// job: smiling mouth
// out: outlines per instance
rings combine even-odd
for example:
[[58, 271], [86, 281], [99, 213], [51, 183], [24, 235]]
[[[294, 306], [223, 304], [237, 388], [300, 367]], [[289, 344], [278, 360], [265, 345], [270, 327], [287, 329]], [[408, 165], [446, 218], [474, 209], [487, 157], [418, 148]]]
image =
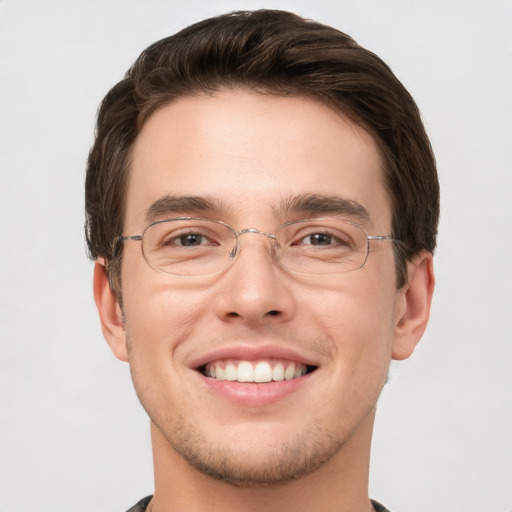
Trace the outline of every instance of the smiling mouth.
[[272, 382], [287, 381], [299, 378], [315, 370], [317, 368], [296, 362], [283, 360], [242, 360], [226, 359], [208, 363], [199, 368], [199, 371], [206, 377], [221, 381], [225, 381], [247, 383], [267, 383]]

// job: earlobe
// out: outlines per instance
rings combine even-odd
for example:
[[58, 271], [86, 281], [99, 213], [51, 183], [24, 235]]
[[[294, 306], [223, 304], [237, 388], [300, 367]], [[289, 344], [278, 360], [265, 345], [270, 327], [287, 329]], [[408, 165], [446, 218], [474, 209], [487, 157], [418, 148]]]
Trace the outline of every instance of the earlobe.
[[424, 332], [428, 322], [435, 281], [433, 267], [432, 254], [424, 250], [414, 261], [408, 264], [408, 282], [399, 293], [395, 313], [395, 329], [392, 353], [392, 358], [398, 360], [406, 359], [411, 355]]
[[117, 299], [110, 286], [105, 266], [103, 260], [98, 260], [95, 264], [94, 270], [93, 289], [95, 302], [99, 313], [103, 334], [112, 351], [117, 358], [123, 361], [127, 361], [126, 336], [126, 332], [122, 312]]

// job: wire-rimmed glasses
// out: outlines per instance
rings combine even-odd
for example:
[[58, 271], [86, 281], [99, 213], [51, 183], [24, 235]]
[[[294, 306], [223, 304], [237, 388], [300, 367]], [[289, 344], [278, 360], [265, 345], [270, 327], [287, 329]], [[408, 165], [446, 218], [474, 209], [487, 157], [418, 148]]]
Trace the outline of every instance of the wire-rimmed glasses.
[[395, 239], [386, 235], [369, 235], [363, 227], [350, 221], [334, 217], [298, 220], [285, 223], [273, 235], [254, 228], [248, 228], [237, 231], [222, 221], [209, 219], [190, 217], [180, 217], [156, 221], [148, 225], [140, 235], [120, 236], [114, 240], [114, 247], [118, 242], [132, 240], [141, 242], [143, 256], [150, 267], [157, 271], [178, 276], [203, 276], [217, 274], [227, 269], [242, 250], [242, 236], [252, 234], [263, 235], [268, 243], [268, 252], [275, 262], [290, 272], [309, 275], [323, 275], [349, 272], [363, 267], [367, 260], [371, 241], [390, 241]]

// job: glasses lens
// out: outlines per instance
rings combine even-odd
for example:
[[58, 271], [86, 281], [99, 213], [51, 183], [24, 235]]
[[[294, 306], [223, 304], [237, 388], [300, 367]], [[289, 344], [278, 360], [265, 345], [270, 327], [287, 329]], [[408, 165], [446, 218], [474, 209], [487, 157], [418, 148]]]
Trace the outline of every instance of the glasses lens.
[[[152, 268], [164, 273], [183, 276], [194, 276], [211, 275], [221, 272], [229, 266], [232, 261], [231, 254], [236, 242], [235, 231], [221, 221], [185, 218], [156, 221], [147, 227], [142, 236], [142, 249], [145, 259]], [[272, 246], [274, 255], [283, 267], [290, 271], [303, 274], [318, 275], [343, 273], [358, 269], [365, 264], [368, 254], [368, 237], [364, 229], [350, 222], [337, 219], [314, 219], [288, 222], [276, 234], [279, 242]]]
[[201, 219], [171, 219], [173, 220], [158, 221], [147, 227], [143, 234], [142, 248], [145, 259], [152, 268], [165, 273], [186, 276], [215, 274], [227, 267], [229, 263], [229, 253], [234, 244], [234, 232], [226, 225], [221, 222]]
[[336, 219], [315, 219], [311, 220], [296, 221], [285, 224], [277, 235], [281, 241], [281, 263], [283, 267], [292, 272], [315, 275], [343, 273], [358, 269], [365, 264], [368, 253], [368, 240], [366, 232], [360, 227], [349, 222]]

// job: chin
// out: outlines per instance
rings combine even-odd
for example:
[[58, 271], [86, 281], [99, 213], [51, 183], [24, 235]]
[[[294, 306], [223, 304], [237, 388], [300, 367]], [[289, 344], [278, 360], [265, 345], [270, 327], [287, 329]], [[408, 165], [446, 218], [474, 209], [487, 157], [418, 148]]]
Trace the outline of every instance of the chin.
[[284, 485], [313, 473], [339, 452], [345, 442], [336, 439], [320, 427], [316, 427], [314, 432], [307, 430], [295, 436], [272, 435], [270, 432], [264, 439], [258, 431], [253, 437], [246, 430], [245, 435], [227, 435], [220, 439], [213, 439], [205, 432], [198, 432], [197, 428], [189, 424], [182, 418], [179, 425], [167, 433], [159, 429], [173, 449], [194, 468], [206, 476], [239, 488], [271, 487]]

